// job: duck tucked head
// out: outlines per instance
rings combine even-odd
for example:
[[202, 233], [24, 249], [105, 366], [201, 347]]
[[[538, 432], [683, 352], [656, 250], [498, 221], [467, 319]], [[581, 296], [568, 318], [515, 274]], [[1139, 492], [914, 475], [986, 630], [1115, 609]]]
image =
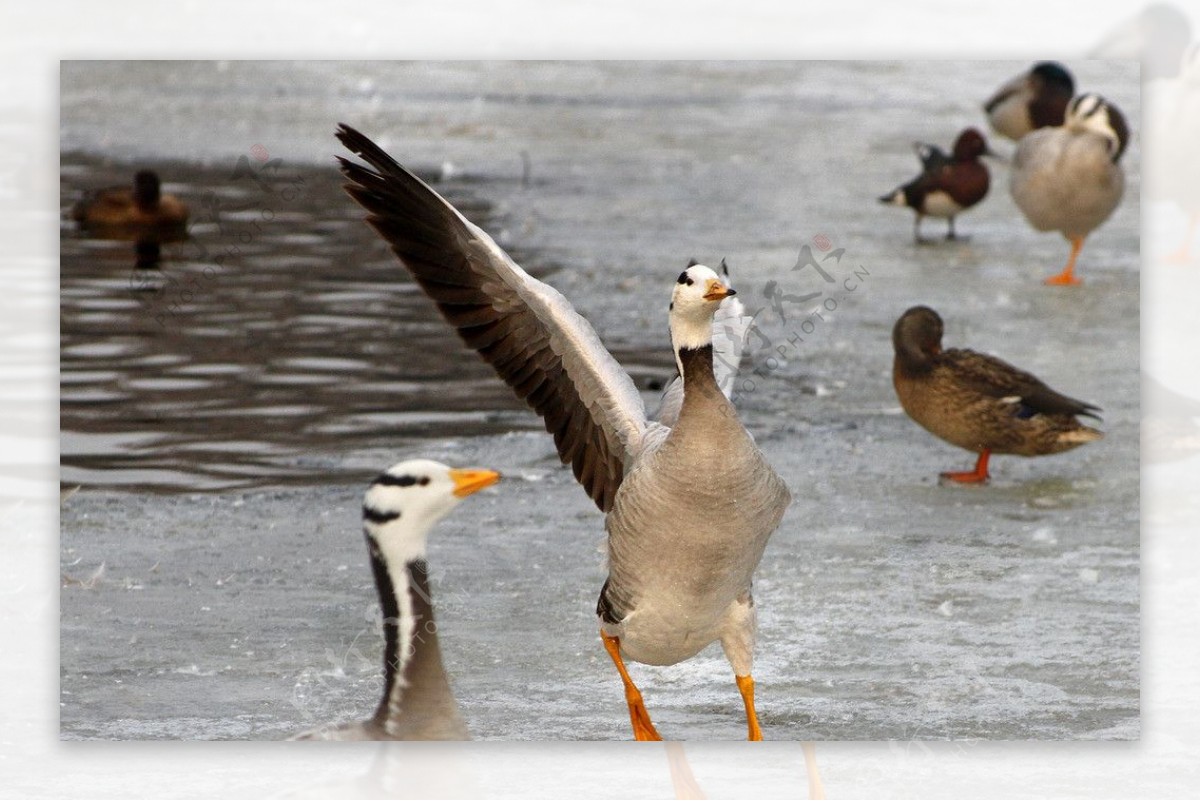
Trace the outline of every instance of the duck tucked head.
[[134, 179], [133, 197], [137, 206], [144, 209], [152, 209], [159, 204], [161, 194], [159, 178], [155, 172], [148, 170], [141, 170], [136, 173]]
[[1108, 142], [1108, 147], [1111, 160], [1115, 163], [1120, 159], [1128, 143], [1129, 130], [1123, 114], [1115, 107], [1098, 94], [1086, 93], [1072, 100], [1067, 110], [1065, 124], [1070, 129], [1078, 131], [1090, 131], [1104, 137]]
[[897, 321], [893, 330], [893, 341], [897, 362], [904, 372], [911, 374], [925, 372], [932, 366], [933, 358], [941, 352], [941, 343], [943, 332], [943, 322], [938, 313], [926, 306], [916, 306], [907, 310]]
[[488, 470], [459, 470], [431, 460], [418, 459], [399, 463], [386, 470], [373, 481], [365, 494], [363, 504], [363, 524], [365, 533], [378, 546], [389, 564], [400, 565], [425, 557], [427, 532], [467, 496], [498, 481], [501, 474]]
[[673, 347], [677, 353], [682, 349], [699, 349], [712, 344], [712, 318], [724, 297], [736, 295], [734, 290], [726, 285], [715, 271], [704, 265], [692, 264], [680, 274], [673, 289], [669, 312], [669, 323]]

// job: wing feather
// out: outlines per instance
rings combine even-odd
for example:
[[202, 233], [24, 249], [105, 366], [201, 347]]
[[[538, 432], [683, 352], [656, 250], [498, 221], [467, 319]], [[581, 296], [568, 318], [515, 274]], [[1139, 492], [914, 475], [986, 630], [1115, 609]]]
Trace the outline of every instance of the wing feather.
[[464, 341], [490, 363], [502, 379], [543, 418], [563, 462], [572, 464], [574, 474], [602, 511], [609, 511], [626, 467], [639, 448], [646, 425], [645, 407], [631, 379], [604, 347], [590, 324], [556, 290], [527, 274], [493, 240], [423, 182], [359, 132], [342, 124], [336, 134], [345, 146], [366, 161], [369, 167], [339, 158], [348, 194], [368, 211], [367, 223], [383, 238]]
[[1035, 376], [995, 357], [966, 349], [949, 349], [941, 353], [939, 358], [952, 365], [955, 375], [966, 385], [975, 391], [1002, 402], [1011, 403], [1016, 399], [1033, 412], [1047, 414], [1080, 415], [1098, 418], [1099, 407], [1064, 395], [1052, 389]]

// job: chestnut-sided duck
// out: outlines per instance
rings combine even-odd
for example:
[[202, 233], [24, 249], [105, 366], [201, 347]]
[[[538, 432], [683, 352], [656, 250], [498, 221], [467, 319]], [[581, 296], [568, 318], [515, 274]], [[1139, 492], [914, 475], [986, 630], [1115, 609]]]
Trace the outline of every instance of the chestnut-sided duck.
[[925, 215], [948, 219], [947, 240], [957, 239], [953, 220], [957, 215], [977, 204], [987, 195], [990, 181], [988, 169], [979, 159], [985, 155], [994, 155], [982, 134], [972, 127], [960, 132], [954, 144], [952, 154], [948, 156], [938, 147], [922, 143], [915, 143], [916, 152], [922, 163], [922, 171], [916, 178], [879, 198], [881, 203], [911, 208], [916, 214], [914, 225], [914, 239], [918, 244], [924, 241], [920, 234], [920, 224]]

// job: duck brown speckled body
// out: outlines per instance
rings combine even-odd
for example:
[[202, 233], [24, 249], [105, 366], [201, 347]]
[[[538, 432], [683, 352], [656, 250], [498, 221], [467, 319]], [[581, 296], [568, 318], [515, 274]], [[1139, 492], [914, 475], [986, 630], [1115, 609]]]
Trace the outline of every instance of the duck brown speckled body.
[[978, 483], [988, 480], [988, 459], [992, 453], [1034, 456], [1059, 453], [1103, 437], [1102, 433], [1079, 422], [1077, 415], [1095, 417], [1100, 408], [1057, 393], [1036, 377], [994, 357], [964, 349], [941, 349], [943, 326], [940, 316], [929, 307], [919, 306], [908, 309], [896, 323], [892, 334], [895, 351], [893, 382], [902, 407], [913, 420], [945, 441], [980, 455], [973, 471], [942, 473], [942, 478], [965, 483]]

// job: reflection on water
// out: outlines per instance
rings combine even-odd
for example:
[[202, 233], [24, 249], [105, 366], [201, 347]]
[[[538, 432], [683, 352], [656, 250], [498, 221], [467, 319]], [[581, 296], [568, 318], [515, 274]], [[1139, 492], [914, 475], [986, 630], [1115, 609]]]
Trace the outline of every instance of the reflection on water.
[[[235, 167], [206, 169], [174, 164], [161, 167], [165, 190], [181, 195], [193, 209], [188, 239], [181, 242], [124, 241], [94, 238], [64, 221], [61, 249], [61, 381], [62, 481], [163, 490], [208, 489], [358, 478], [357, 474], [338, 475], [336, 464], [312, 470], [315, 459], [376, 440], [401, 442], [415, 438], [473, 435], [541, 426], [481, 362], [463, 358], [462, 345], [362, 220], [361, 210], [344, 196], [335, 169], [294, 168], [244, 159]], [[87, 188], [119, 182], [135, 168], [64, 154], [62, 198], [67, 207]], [[490, 209], [461, 181], [438, 184], [454, 204], [486, 227], [499, 228]], [[534, 274], [545, 275], [552, 265], [526, 253], [518, 256]], [[658, 369], [665, 358], [649, 357]]]

